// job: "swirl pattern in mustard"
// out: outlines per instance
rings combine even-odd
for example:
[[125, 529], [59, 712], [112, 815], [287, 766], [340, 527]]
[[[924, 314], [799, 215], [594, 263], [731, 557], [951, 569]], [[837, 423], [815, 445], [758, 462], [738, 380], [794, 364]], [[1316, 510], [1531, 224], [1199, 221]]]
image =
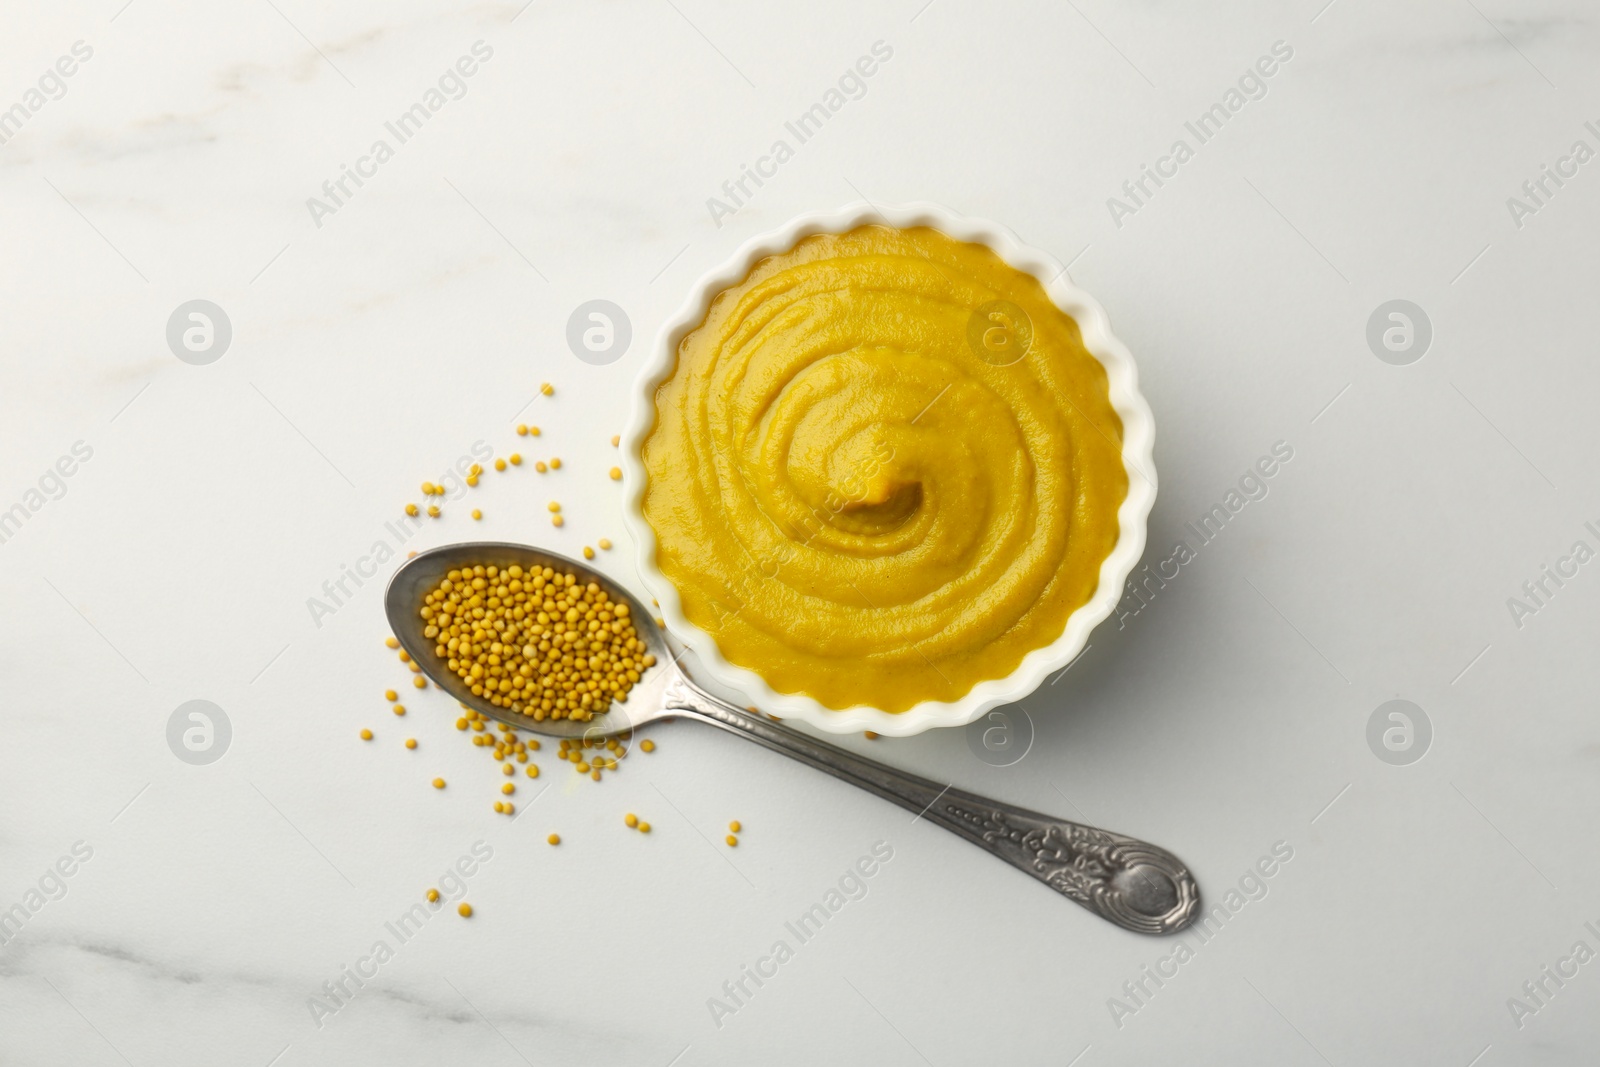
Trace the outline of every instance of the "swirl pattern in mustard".
[[835, 710], [859, 704], [899, 713], [921, 702], [957, 700], [980, 681], [1008, 676], [1028, 652], [1057, 640], [1071, 614], [1090, 599], [1118, 535], [1117, 512], [1129, 488], [1122, 457], [1122, 425], [1110, 401], [1105, 368], [1084, 348], [1076, 322], [1053, 304], [1038, 281], [985, 249], [929, 229], [874, 226], [802, 239], [791, 251], [763, 259], [742, 282], [718, 294], [702, 323], [680, 342], [675, 370], [655, 391], [657, 420], [643, 444], [644, 515], [657, 537], [656, 564], [678, 591], [686, 618], [710, 634], [727, 660], [756, 672], [777, 692], [804, 693]]

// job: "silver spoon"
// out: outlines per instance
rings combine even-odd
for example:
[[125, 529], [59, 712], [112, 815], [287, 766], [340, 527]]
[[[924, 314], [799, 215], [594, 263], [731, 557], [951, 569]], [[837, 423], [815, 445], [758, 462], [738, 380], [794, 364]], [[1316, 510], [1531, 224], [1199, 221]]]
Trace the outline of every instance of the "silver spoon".
[[[871, 761], [728, 703], [700, 689], [681, 670], [651, 612], [619, 584], [579, 562], [526, 545], [476, 541], [422, 551], [399, 568], [386, 587], [385, 610], [394, 635], [424, 673], [441, 689], [476, 711], [522, 730], [558, 738], [602, 738], [658, 721], [683, 717], [714, 725], [845, 780], [935, 823], [1019, 868], [1108, 921], [1141, 934], [1169, 934], [1192, 923], [1199, 904], [1199, 887], [1188, 869], [1170, 852], [1136, 839], [997, 802]], [[629, 604], [634, 627], [657, 661], [634, 686], [625, 705], [617, 705], [591, 722], [532, 718], [477, 698], [440, 660], [419, 613], [423, 598], [454, 568], [489, 565], [550, 568], [598, 583], [612, 599]]]

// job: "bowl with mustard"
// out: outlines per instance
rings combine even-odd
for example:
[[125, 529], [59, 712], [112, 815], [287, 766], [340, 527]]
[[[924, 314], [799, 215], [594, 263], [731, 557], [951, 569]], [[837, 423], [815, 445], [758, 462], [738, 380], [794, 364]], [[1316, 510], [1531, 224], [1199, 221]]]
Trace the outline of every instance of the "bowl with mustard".
[[1153, 415], [1139, 391], [1135, 364], [1098, 303], [1071, 283], [1062, 264], [996, 224], [917, 202], [900, 206], [859, 204], [798, 218], [749, 242], [695, 284], [683, 306], [666, 322], [640, 375], [629, 425], [621, 443], [626, 520], [637, 546], [639, 571], [672, 635], [695, 652], [705, 671], [767, 712], [837, 733], [871, 731], [895, 737], [972, 722], [993, 707], [1022, 700], [1081, 653], [1093, 628], [1111, 614], [1142, 551], [1155, 491]]

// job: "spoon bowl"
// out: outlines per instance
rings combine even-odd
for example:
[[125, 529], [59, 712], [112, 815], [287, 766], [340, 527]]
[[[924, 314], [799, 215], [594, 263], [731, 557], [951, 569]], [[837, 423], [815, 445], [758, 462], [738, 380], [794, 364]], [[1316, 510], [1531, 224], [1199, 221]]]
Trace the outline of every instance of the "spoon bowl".
[[[531, 546], [501, 542], [470, 542], [429, 549], [406, 561], [392, 577], [385, 592], [385, 612], [393, 635], [429, 680], [466, 707], [518, 729], [556, 738], [606, 738], [671, 715], [666, 708], [665, 691], [677, 669], [663, 630], [655, 624], [653, 612], [618, 583], [581, 562]], [[425, 595], [438, 587], [451, 571], [480, 565], [507, 568], [515, 565], [527, 570], [546, 567], [576, 575], [581, 582], [595, 582], [615, 601], [628, 604], [635, 632], [658, 662], [643, 672], [623, 703], [615, 703], [589, 721], [547, 718], [540, 720], [478, 697], [438, 656], [435, 642], [424, 633], [428, 623], [419, 613]]]
[[[396, 571], [385, 592], [385, 609], [393, 634], [423, 674], [465, 706], [517, 729], [559, 738], [601, 739], [663, 719], [685, 718], [713, 725], [858, 786], [952, 832], [1009, 863], [1110, 922], [1141, 934], [1169, 934], [1187, 927], [1196, 916], [1200, 898], [1197, 883], [1185, 865], [1170, 852], [1134, 838], [1005, 804], [881, 764], [730, 704], [698, 687], [682, 670], [654, 616], [625, 588], [584, 564], [552, 552], [513, 543], [472, 542], [431, 549], [411, 558]], [[628, 604], [635, 630], [657, 662], [643, 671], [624, 704], [615, 703], [589, 721], [537, 719], [478, 697], [443, 662], [420, 614], [424, 597], [454, 569], [492, 564], [498, 567], [551, 568], [600, 585], [614, 600]]]

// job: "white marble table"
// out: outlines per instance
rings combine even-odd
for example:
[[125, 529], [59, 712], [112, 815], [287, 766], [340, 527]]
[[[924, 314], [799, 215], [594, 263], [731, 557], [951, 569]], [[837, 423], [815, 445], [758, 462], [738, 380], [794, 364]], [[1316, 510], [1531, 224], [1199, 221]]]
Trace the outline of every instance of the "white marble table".
[[[1548, 0], [1200, 5], [896, 3], [763, 6], [684, 0], [591, 4], [141, 0], [12, 5], [0, 17], [0, 213], [4, 376], [0, 396], [0, 671], [0, 1060], [8, 1064], [1077, 1064], [1589, 1064], [1600, 1032], [1600, 864], [1592, 846], [1600, 788], [1600, 565], [1572, 549], [1600, 550], [1594, 240], [1600, 205], [1600, 141], [1593, 11]], [[1009, 767], [978, 759], [965, 731], [856, 744], [923, 774], [1153, 840], [1182, 854], [1202, 879], [1216, 932], [1154, 941], [1113, 928], [933, 827], [778, 758], [686, 724], [656, 731], [660, 748], [596, 787], [544, 758], [546, 793], [513, 822], [490, 811], [494, 768], [457, 735], [436, 692], [394, 720], [380, 694], [406, 677], [382, 648], [381, 565], [363, 557], [481, 534], [574, 549], [610, 536], [609, 573], [636, 583], [608, 463], [642, 354], [698, 274], [793, 214], [857, 201], [935, 200], [1000, 222], [1068, 262], [1137, 356], [1159, 428], [1150, 564], [1191, 556], [1099, 632], [1075, 668], [1012, 712], [1032, 747]], [[403, 542], [385, 523], [475, 445], [509, 451], [517, 412], [545, 379], [559, 390], [521, 415], [542, 425], [571, 521], [553, 532], [527, 470], [478, 489], [479, 524], [457, 507]], [[564, 341], [572, 309], [601, 297], [626, 309], [635, 339], [617, 363], [580, 363]], [[165, 337], [174, 309], [201, 298], [224, 310], [232, 341], [212, 363], [180, 361]], [[221, 707], [232, 730], [222, 759], [193, 766], [168, 747], [168, 720], [191, 699]], [[876, 845], [893, 856], [804, 944], [785, 930]], [[464, 856], [472, 920], [442, 910], [403, 938], [389, 927]], [[1414, 303], [1410, 348], [1369, 347], [1368, 318], [1393, 299]], [[838, 105], [802, 140], [787, 126], [818, 103]], [[1190, 528], [1216, 504], [1229, 519], [1209, 541]], [[1274, 447], [1293, 454], [1259, 482], [1246, 476]], [[737, 852], [713, 843], [730, 817], [747, 827]], [[621, 826], [630, 809], [654, 822], [648, 839]], [[878, 48], [871, 78], [843, 77]]]

